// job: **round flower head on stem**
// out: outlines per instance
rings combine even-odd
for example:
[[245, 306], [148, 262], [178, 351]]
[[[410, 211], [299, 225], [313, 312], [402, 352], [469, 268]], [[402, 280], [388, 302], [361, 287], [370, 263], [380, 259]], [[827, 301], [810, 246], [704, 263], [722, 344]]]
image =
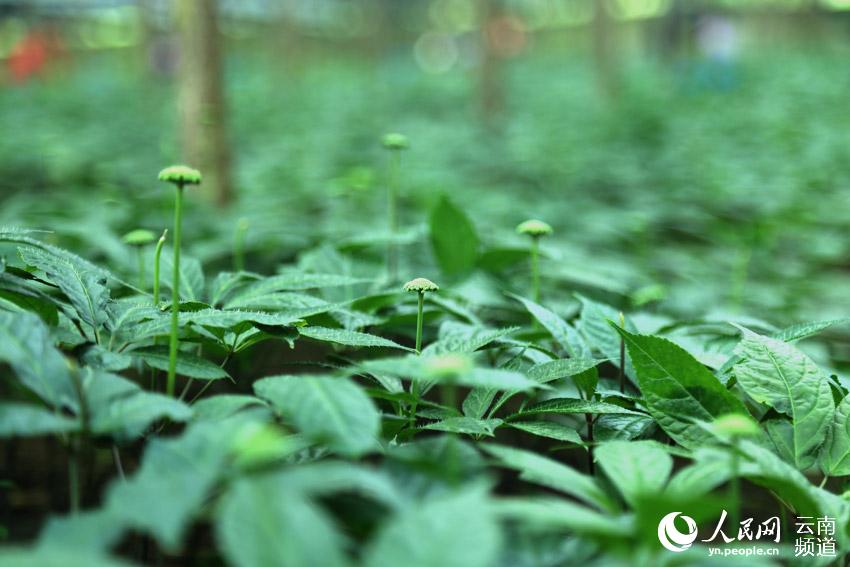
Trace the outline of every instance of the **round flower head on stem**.
[[409, 145], [407, 137], [399, 133], [389, 133], [384, 135], [382, 142], [383, 148], [390, 150], [403, 150], [408, 149]]
[[416, 350], [417, 354], [421, 352], [421, 344], [423, 325], [423, 318], [424, 296], [426, 292], [434, 292], [439, 290], [437, 284], [425, 278], [416, 278], [403, 285], [403, 290], [409, 292], [416, 292], [418, 296], [417, 332], [416, 333]]
[[169, 350], [169, 366], [166, 391], [169, 396], [173, 396], [176, 379], [176, 367], [178, 347], [178, 334], [180, 274], [180, 257], [183, 187], [187, 185], [198, 185], [201, 181], [201, 175], [199, 171], [184, 165], [174, 165], [161, 170], [158, 176], [160, 180], [174, 184], [176, 189], [175, 194], [175, 208], [173, 242], [172, 283], [172, 311]]
[[153, 232], [145, 229], [137, 229], [127, 233], [122, 237], [122, 241], [126, 244], [135, 248], [138, 266], [137, 270], [139, 279], [139, 286], [143, 291], [145, 287], [145, 270], [144, 257], [142, 251], [143, 247], [153, 242], [156, 237]]
[[530, 251], [531, 259], [532, 281], [532, 297], [535, 302], [539, 302], [540, 293], [538, 260], [539, 250], [539, 239], [544, 236], [550, 235], [553, 231], [550, 225], [542, 221], [535, 219], [530, 219], [519, 224], [516, 228], [517, 233], [527, 235], [531, 237], [531, 247]]
[[756, 436], [760, 433], [760, 429], [753, 419], [745, 415], [734, 413], [736, 414], [728, 414], [718, 417], [713, 423], [713, 429], [722, 435], [734, 438], [752, 437]]
[[519, 224], [516, 228], [517, 233], [531, 236], [532, 237], [539, 237], [552, 234], [553, 230], [549, 224], [543, 221], [535, 219], [530, 219]]
[[153, 243], [156, 239], [155, 233], [149, 230], [143, 229], [136, 229], [127, 233], [122, 237], [122, 241], [129, 246], [140, 247]]
[[202, 177], [200, 171], [184, 165], [173, 165], [163, 169], [159, 173], [158, 180], [168, 182], [179, 186], [190, 185], [197, 185], [201, 183]]

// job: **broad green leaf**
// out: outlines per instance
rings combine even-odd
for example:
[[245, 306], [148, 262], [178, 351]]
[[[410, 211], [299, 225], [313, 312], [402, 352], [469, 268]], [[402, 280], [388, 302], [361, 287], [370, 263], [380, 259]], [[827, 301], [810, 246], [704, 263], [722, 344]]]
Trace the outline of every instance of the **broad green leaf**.
[[347, 461], [334, 461], [328, 459], [289, 468], [279, 473], [282, 483], [291, 489], [312, 498], [328, 496], [338, 492], [355, 493], [380, 503], [393, 510], [401, 509], [408, 503], [409, 495], [397, 485], [394, 479], [377, 468], [366, 465], [360, 465]]
[[147, 443], [140, 468], [132, 477], [114, 482], [107, 492], [105, 509], [125, 527], [151, 533], [166, 550], [176, 551], [191, 520], [207, 500], [209, 492], [223, 473], [234, 448], [244, 436], [259, 427], [255, 420], [237, 416], [227, 420], [192, 424], [178, 437], [167, 439], [154, 438]]
[[[228, 373], [220, 366], [208, 360], [201, 358], [194, 354], [180, 351], [177, 356], [176, 369], [177, 375], [203, 380], [213, 380], [230, 377]], [[153, 347], [134, 351], [132, 355], [142, 360], [150, 367], [160, 370], [167, 371], [169, 367], [169, 355], [167, 347]]]
[[496, 512], [501, 518], [513, 521], [525, 526], [535, 527], [549, 531], [567, 531], [572, 533], [601, 536], [607, 539], [627, 537], [635, 530], [629, 517], [623, 515], [613, 516], [608, 512], [602, 513], [567, 500], [551, 498], [511, 498], [499, 498], [494, 504]]
[[505, 424], [511, 427], [538, 436], [581, 445], [582, 441], [576, 430], [560, 423], [548, 421], [512, 421]]
[[20, 381], [43, 400], [56, 408], [67, 407], [75, 410], [78, 406], [78, 396], [73, 384], [68, 365], [61, 353], [53, 347], [48, 329], [37, 315], [30, 313], [10, 313], [0, 312], [0, 361], [9, 364]]
[[98, 433], [120, 432], [131, 437], [141, 434], [151, 423], [164, 418], [180, 422], [189, 420], [192, 414], [191, 409], [185, 404], [173, 398], [159, 394], [140, 391], [129, 396], [115, 399], [103, 406], [91, 416], [91, 427], [93, 432]]
[[628, 503], [635, 507], [641, 498], [651, 497], [662, 491], [673, 468], [673, 461], [669, 454], [655, 443], [648, 441], [613, 441], [600, 444], [595, 451], [595, 458], [608, 478], [612, 481]]
[[[599, 351], [616, 366], [619, 366], [620, 350], [621, 339], [616, 330], [608, 321], [619, 323], [619, 312], [611, 307], [591, 300], [581, 295], [576, 295], [583, 305], [579, 321], [579, 329], [589, 343]], [[624, 373], [634, 381], [636, 376], [632, 361], [626, 356]], [[625, 317], [625, 328], [628, 332], [635, 333], [636, 328], [629, 317]]]
[[538, 364], [530, 368], [527, 375], [532, 379], [542, 384], [578, 375], [597, 366], [601, 361], [590, 358], [570, 358], [566, 359], [558, 359]]
[[223, 498], [218, 511], [215, 527], [216, 538], [220, 548], [230, 564], [245, 567], [320, 565], [330, 567], [348, 565], [343, 549], [344, 540], [328, 514], [288, 486], [283, 474], [267, 474], [237, 480]]
[[441, 326], [439, 339], [422, 350], [422, 355], [434, 355], [452, 353], [471, 353], [511, 334], [517, 331], [519, 327], [512, 327], [500, 329], [493, 329], [456, 323], [448, 323]]
[[502, 423], [502, 419], [478, 419], [467, 417], [449, 417], [438, 422], [427, 424], [423, 429], [435, 430], [456, 433], [460, 433], [472, 435], [477, 435], [494, 436], [495, 429]]
[[413, 350], [390, 340], [378, 336], [360, 332], [316, 326], [309, 326], [298, 329], [300, 334], [307, 337], [324, 342], [330, 342], [347, 346], [370, 347], [379, 347], [392, 348], [406, 350]]
[[592, 354], [590, 348], [577, 330], [552, 311], [530, 300], [514, 295], [515, 299], [519, 300], [532, 315], [552, 336], [571, 358], [578, 359], [592, 359]]
[[[405, 357], [378, 359], [362, 362], [360, 367], [370, 373], [392, 376], [428, 384], [441, 383], [453, 383], [474, 388], [479, 387], [499, 390], [522, 391], [542, 387], [538, 383], [530, 380], [520, 373], [514, 371], [474, 366], [471, 359], [449, 355], [428, 356], [424, 354], [420, 356], [410, 355]], [[444, 371], [444, 366], [449, 364], [462, 366], [457, 372]]]
[[331, 450], [350, 456], [358, 456], [375, 448], [380, 428], [379, 413], [370, 399], [361, 388], [348, 379], [325, 376], [306, 375], [292, 376], [283, 375], [265, 378], [254, 383], [254, 390], [257, 395], [267, 400], [302, 432], [317, 441], [326, 443]]
[[777, 332], [771, 334], [771, 337], [786, 342], [793, 342], [811, 337], [835, 325], [842, 325], [850, 323], [850, 318], [843, 318], [841, 319], [836, 319], [803, 323], [793, 325], [784, 328]]
[[[180, 299], [184, 301], [199, 301], [204, 298], [205, 282], [202, 266], [199, 260], [190, 256], [181, 255], [180, 262], [180, 285], [179, 293]], [[173, 248], [164, 248], [162, 253], [160, 279], [162, 286], [170, 290], [173, 276]]]
[[846, 396], [837, 407], [834, 414], [833, 421], [820, 454], [820, 466], [824, 474], [831, 476], [845, 476], [850, 475], [850, 396]]
[[431, 495], [420, 505], [412, 506], [387, 518], [366, 552], [364, 564], [369, 567], [382, 567], [402, 565], [444, 567], [489, 567], [497, 563], [502, 542], [501, 529], [493, 512], [490, 500], [482, 487], [466, 487], [454, 493]]
[[58, 546], [41, 546], [37, 547], [5, 547], [0, 550], [0, 567], [19, 567], [26, 566], [49, 567], [130, 567], [134, 564], [125, 561], [109, 557], [103, 554], [79, 551]]
[[697, 424], [697, 420], [709, 422], [722, 415], [732, 413], [748, 414], [746, 408], [723, 384], [692, 356], [679, 346], [663, 338], [633, 334], [618, 328], [625, 341], [637, 373], [638, 383], [648, 410], [663, 430], [682, 446], [691, 449], [698, 447], [711, 439], [711, 434]]
[[472, 271], [477, 261], [479, 241], [474, 227], [465, 213], [457, 207], [444, 195], [440, 199], [430, 215], [430, 236], [433, 253], [443, 273], [449, 276], [462, 276]]
[[[6, 289], [0, 289], [0, 308], [9, 311], [28, 311], [37, 314], [48, 326], [55, 326], [59, 323], [58, 310], [54, 302], [47, 296], [34, 293], [28, 293]], [[0, 277], [0, 285], [3, 285], [2, 277]]]
[[767, 430], [774, 443], [786, 446], [794, 464], [802, 470], [814, 464], [816, 452], [826, 437], [834, 412], [834, 404], [827, 377], [810, 358], [793, 346], [780, 340], [762, 336], [742, 328], [743, 338], [736, 351], [744, 360], [734, 366], [735, 375], [740, 385], [755, 401], [769, 405], [777, 411], [790, 417], [792, 422], [786, 426], [777, 424]]
[[594, 428], [594, 437], [598, 441], [629, 440], [646, 436], [654, 430], [655, 426], [655, 421], [650, 415], [637, 415], [605, 414], [596, 417]]
[[[210, 308], [196, 311], [184, 312], [179, 313], [179, 324], [182, 329], [192, 325], [222, 329], [229, 329], [246, 324], [261, 325], [272, 327], [292, 327], [300, 324], [300, 316], [284, 313], [270, 313], [250, 311], [230, 310], [222, 310]], [[165, 314], [139, 324], [133, 329], [133, 334], [136, 340], [167, 334], [170, 328], [170, 318]]]
[[192, 404], [193, 421], [210, 420], [219, 420], [227, 418], [245, 408], [251, 406], [259, 405], [264, 406], [263, 400], [249, 395], [223, 394], [204, 398]]
[[20, 249], [21, 257], [27, 264], [35, 267], [45, 272], [53, 283], [59, 287], [74, 307], [81, 320], [97, 331], [108, 319], [108, 312], [107, 307], [110, 300], [109, 290], [106, 286], [106, 278], [99, 273], [88, 270], [82, 265], [48, 253], [36, 248], [26, 247]]
[[593, 478], [578, 472], [572, 468], [551, 459], [532, 452], [501, 445], [485, 444], [480, 446], [483, 450], [499, 460], [502, 465], [521, 472], [521, 479], [565, 493], [594, 506], [601, 510], [610, 512], [615, 510], [615, 506], [611, 500], [599, 486]]
[[596, 414], [617, 414], [644, 415], [639, 412], [610, 403], [598, 401], [573, 398], [555, 398], [525, 407], [516, 413], [511, 415], [508, 419], [513, 419], [518, 417], [542, 414], [583, 414], [587, 413]]
[[37, 406], [27, 404], [7, 402], [8, 403], [0, 403], [0, 437], [14, 437], [35, 436], [79, 430], [80, 425], [78, 421], [71, 419]]
[[299, 291], [334, 287], [351, 286], [371, 282], [372, 280], [357, 278], [345, 275], [309, 273], [294, 271], [264, 278], [249, 284], [241, 289], [230, 298], [229, 302], [239, 303], [249, 301], [251, 297], [257, 297], [280, 291]]
[[49, 519], [39, 535], [37, 546], [42, 547], [61, 549], [65, 551], [78, 551], [88, 553], [107, 553], [117, 542], [121, 535], [122, 529], [120, 518], [116, 518], [105, 508], [99, 508], [59, 517], [55, 516]]

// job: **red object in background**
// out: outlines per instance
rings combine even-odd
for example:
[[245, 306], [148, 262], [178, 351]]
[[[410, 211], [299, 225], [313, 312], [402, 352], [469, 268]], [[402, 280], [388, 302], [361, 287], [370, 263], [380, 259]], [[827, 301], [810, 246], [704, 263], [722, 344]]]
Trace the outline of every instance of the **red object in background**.
[[62, 54], [62, 42], [56, 31], [49, 27], [45, 29], [31, 31], [14, 46], [6, 62], [10, 75], [15, 82], [22, 83], [43, 71], [51, 59]]

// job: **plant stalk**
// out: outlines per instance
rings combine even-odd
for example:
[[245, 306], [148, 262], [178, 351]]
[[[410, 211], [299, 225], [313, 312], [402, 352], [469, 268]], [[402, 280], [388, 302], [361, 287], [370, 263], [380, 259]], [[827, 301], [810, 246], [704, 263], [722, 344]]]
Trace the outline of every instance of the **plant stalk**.
[[539, 237], [532, 237], [530, 251], [531, 259], [532, 281], [532, 297], [535, 303], [539, 303], [540, 299], [539, 267]]
[[139, 288], [144, 292], [146, 283], [145, 280], [145, 269], [144, 256], [142, 247], [137, 247], [136, 253], [137, 255], [138, 272], [139, 282]]
[[595, 476], [595, 469], [593, 445], [594, 441], [593, 424], [593, 416], [590, 412], [585, 414], [586, 421], [587, 433], [588, 455], [588, 471], [591, 476]]
[[[619, 354], [619, 371], [618, 373], [620, 389], [620, 393], [625, 393], [625, 345], [624, 338], [620, 335]], [[620, 327], [625, 329], [625, 322], [624, 315], [621, 311], [619, 315], [620, 321]]]
[[182, 216], [183, 184], [178, 184], [175, 194], [175, 214], [174, 221], [173, 254], [172, 295], [172, 310], [169, 349], [169, 365], [166, 392], [168, 396], [173, 397], [176, 383], [176, 368], [178, 348], [178, 328], [180, 303], [179, 299], [180, 271], [181, 222]]
[[423, 319], [424, 297], [424, 292], [418, 292], [418, 308], [417, 319], [416, 342], [415, 349], [417, 354], [421, 354], [421, 348], [423, 329]]
[[237, 224], [236, 232], [234, 238], [234, 249], [233, 262], [234, 271], [239, 272], [244, 271], [245, 267], [244, 240], [245, 234], [247, 231], [247, 223], [246, 219], [241, 219]]
[[168, 230], [166, 228], [158, 241], [155, 249], [154, 262], [153, 300], [154, 306], [158, 306], [160, 301], [160, 261], [162, 249], [167, 235]]
[[398, 181], [400, 169], [400, 161], [401, 159], [399, 150], [392, 150], [390, 158], [389, 171], [387, 183], [388, 195], [388, 221], [390, 240], [387, 245], [387, 272], [390, 284], [397, 280], [398, 262], [395, 239], [398, 231]]

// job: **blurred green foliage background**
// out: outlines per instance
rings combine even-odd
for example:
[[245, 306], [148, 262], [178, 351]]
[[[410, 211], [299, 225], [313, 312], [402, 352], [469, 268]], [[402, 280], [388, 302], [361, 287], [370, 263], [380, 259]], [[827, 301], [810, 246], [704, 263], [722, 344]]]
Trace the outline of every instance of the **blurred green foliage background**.
[[[451, 0], [328, 2], [221, 2], [219, 16], [227, 128], [236, 197], [232, 205], [220, 210], [200, 194], [190, 196], [185, 245], [211, 272], [230, 268], [236, 226], [245, 218], [248, 269], [271, 273], [281, 262], [324, 262], [329, 271], [380, 271], [385, 230], [385, 155], [379, 140], [386, 131], [404, 132], [412, 142], [404, 156], [402, 185], [403, 277], [435, 272], [427, 245], [427, 213], [444, 193], [470, 217], [480, 237], [479, 270], [461, 283], [498, 303], [502, 288], [494, 276], [511, 278], [524, 271], [524, 243], [512, 231], [517, 221], [537, 216], [555, 227], [555, 236], [544, 243], [543, 279], [564, 294], [548, 301], [567, 305], [576, 289], [624, 307], [642, 307], [663, 317], [734, 317], [745, 313], [777, 324], [840, 317], [850, 291], [850, 139], [850, 71], [850, 5], [846, 2], [683, 2], [655, 0], [602, 2], [607, 28], [596, 27], [593, 2], [573, 0], [482, 2]], [[174, 18], [169, 2], [4, 2], [0, 4], [0, 52], [6, 64], [0, 84], [0, 225], [20, 225], [53, 231], [48, 239], [132, 274], [135, 263], [119, 236], [135, 227], [160, 231], [169, 224], [170, 192], [155, 180], [161, 166], [181, 161]], [[21, 78], [11, 64], [35, 31], [47, 38], [45, 62]]]

